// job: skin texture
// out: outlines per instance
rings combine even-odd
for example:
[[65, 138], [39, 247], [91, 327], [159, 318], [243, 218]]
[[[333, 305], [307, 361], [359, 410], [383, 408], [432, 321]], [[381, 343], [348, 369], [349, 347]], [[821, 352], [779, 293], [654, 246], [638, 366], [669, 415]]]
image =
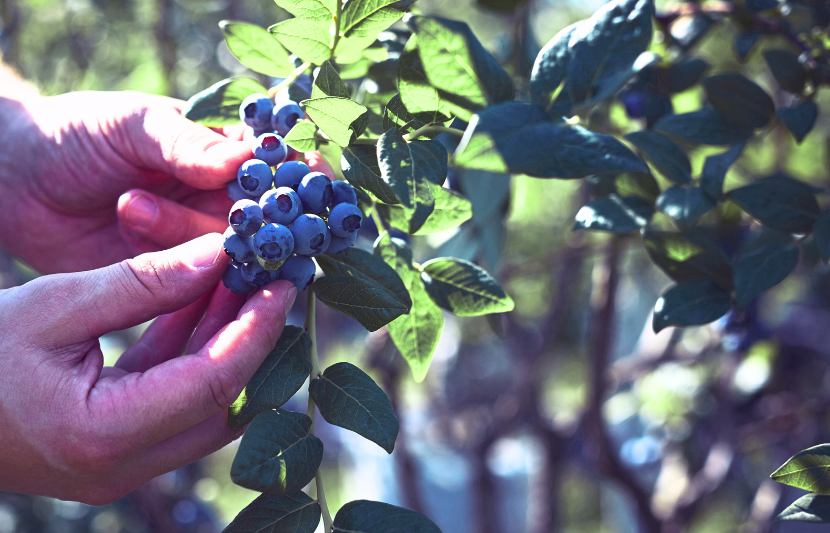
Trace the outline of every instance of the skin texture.
[[[45, 275], [20, 287], [0, 291], [0, 450], [0, 491], [32, 493], [99, 505], [116, 500], [151, 478], [187, 464], [217, 450], [242, 433], [227, 428], [227, 409], [276, 343], [297, 291], [290, 282], [277, 280], [251, 295], [233, 295], [219, 280], [229, 260], [220, 247], [230, 205], [224, 187], [251, 152], [241, 140], [242, 130], [212, 131], [181, 118], [179, 101], [133, 93], [76, 93], [44, 99], [0, 66], [0, 191], [0, 245]], [[98, 338], [107, 333], [154, 320], [142, 337], [111, 367], [104, 367]]]

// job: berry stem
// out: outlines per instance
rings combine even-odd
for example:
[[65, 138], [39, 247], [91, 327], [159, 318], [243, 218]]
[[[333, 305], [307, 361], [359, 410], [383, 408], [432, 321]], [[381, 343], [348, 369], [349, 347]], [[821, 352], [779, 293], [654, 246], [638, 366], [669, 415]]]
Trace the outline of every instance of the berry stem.
[[[316, 298], [313, 291], [309, 288], [307, 291], [308, 295], [307, 306], [307, 317], [304, 326], [311, 339], [311, 360], [312, 364], [311, 379], [315, 379], [322, 373], [320, 368], [316, 336]], [[321, 469], [319, 467], [315, 475], [317, 499], [322, 511], [322, 516], [326, 532], [330, 532], [333, 529], [331, 516], [326, 502]], [[310, 434], [314, 434], [315, 430], [316, 406], [309, 391], [307, 414], [312, 421]]]
[[336, 0], [335, 27], [334, 33], [331, 46], [330, 58], [333, 62], [335, 56], [335, 52], [340, 39], [340, 34], [342, 14], [342, 10], [343, 0]]
[[272, 100], [280, 91], [289, 86], [312, 65], [308, 62], [305, 62], [294, 70], [290, 75], [277, 85], [269, 89], [269, 96]]
[[407, 135], [404, 136], [405, 140], [409, 141], [414, 140], [420, 136], [432, 134], [446, 133], [460, 137], [464, 135], [464, 131], [458, 129], [439, 126], [427, 125], [416, 130]]

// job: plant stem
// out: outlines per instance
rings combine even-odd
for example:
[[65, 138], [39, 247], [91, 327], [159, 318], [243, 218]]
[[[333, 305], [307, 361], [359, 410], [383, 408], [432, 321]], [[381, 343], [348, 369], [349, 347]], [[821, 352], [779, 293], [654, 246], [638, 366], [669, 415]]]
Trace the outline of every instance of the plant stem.
[[330, 59], [333, 60], [335, 56], [335, 52], [340, 39], [340, 34], [342, 14], [342, 10], [343, 0], [336, 0], [335, 28], [335, 29], [331, 46]]
[[[308, 289], [307, 317], [304, 326], [311, 339], [311, 361], [312, 363], [311, 380], [321, 375], [316, 337], [316, 298], [312, 290]], [[326, 532], [332, 531], [332, 519], [326, 503], [321, 469], [318, 468], [315, 477], [317, 495], [317, 499], [322, 511], [322, 516]], [[307, 414], [312, 421], [310, 434], [314, 434], [315, 428], [316, 406], [309, 391]]]
[[379, 235], [383, 231], [389, 231], [385, 224], [377, 209], [377, 204], [373, 201], [372, 208], [372, 216], [378, 229]]
[[420, 136], [435, 133], [446, 133], [458, 136], [460, 137], [464, 135], [464, 131], [458, 129], [439, 126], [427, 125], [416, 130], [403, 137], [407, 140], [413, 140]]
[[275, 86], [269, 89], [269, 97], [274, 98], [278, 93], [291, 84], [311, 66], [310, 62], [305, 62], [298, 67], [286, 78], [281, 82]]

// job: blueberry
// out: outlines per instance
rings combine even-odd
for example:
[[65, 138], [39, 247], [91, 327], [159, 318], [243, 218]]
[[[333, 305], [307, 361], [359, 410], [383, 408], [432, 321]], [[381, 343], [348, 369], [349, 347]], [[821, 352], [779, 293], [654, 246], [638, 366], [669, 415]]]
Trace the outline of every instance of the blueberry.
[[313, 172], [303, 177], [297, 190], [303, 205], [304, 213], [320, 213], [330, 205], [332, 197], [332, 186], [331, 182], [327, 176], [320, 172]]
[[264, 94], [252, 94], [242, 101], [239, 111], [240, 119], [255, 130], [265, 130], [271, 127], [271, 117], [274, 105], [268, 96]]
[[273, 108], [271, 119], [271, 126], [276, 133], [284, 137], [293, 128], [297, 121], [303, 117], [303, 111], [298, 104], [291, 101], [286, 102], [282, 102]]
[[306, 175], [311, 173], [310, 169], [304, 162], [296, 161], [287, 161], [279, 166], [276, 170], [274, 181], [276, 187], [288, 187], [297, 190], [302, 180]]
[[357, 195], [353, 187], [348, 183], [341, 181], [334, 181], [332, 184], [332, 200], [331, 205], [334, 206], [343, 203], [357, 205], [358, 203]]
[[287, 147], [280, 136], [272, 133], [266, 133], [257, 137], [253, 149], [254, 157], [263, 161], [271, 166], [276, 166], [282, 163], [286, 159], [287, 153]]
[[303, 212], [301, 202], [299, 196], [293, 189], [286, 187], [279, 187], [279, 188], [267, 191], [260, 200], [260, 204], [266, 223], [278, 223], [286, 226], [290, 224]]
[[329, 228], [334, 236], [342, 237], [346, 237], [357, 232], [360, 228], [363, 217], [362, 213], [359, 208], [355, 205], [344, 203], [337, 205], [332, 209], [328, 219]]
[[347, 249], [353, 245], [358, 235], [357, 231], [346, 237], [339, 237], [332, 234], [331, 240], [329, 246], [326, 251], [328, 253], [339, 253]]
[[238, 235], [230, 226], [223, 234], [224, 240], [223, 247], [228, 256], [233, 260], [242, 263], [250, 262], [256, 260], [256, 255], [254, 248], [253, 238], [249, 236], [245, 237]]
[[278, 273], [277, 271], [267, 270], [257, 261], [252, 261], [241, 266], [241, 274], [244, 281], [256, 287], [261, 287], [277, 279]]
[[640, 91], [629, 91], [620, 96], [620, 99], [625, 107], [627, 115], [631, 118], [640, 118], [644, 116], [646, 108], [646, 96]]
[[301, 255], [295, 255], [287, 260], [282, 266], [279, 272], [279, 279], [291, 281], [296, 286], [297, 290], [304, 290], [307, 286], [313, 282], [316, 271], [316, 266], [314, 262], [311, 258]]
[[265, 225], [257, 231], [254, 237], [254, 245], [257, 255], [266, 261], [277, 262], [284, 260], [292, 253], [295, 245], [294, 238], [291, 231], [285, 226], [278, 224], [271, 223]]
[[242, 236], [253, 236], [262, 225], [263, 219], [263, 211], [257, 202], [248, 199], [244, 199], [236, 202], [231, 208], [228, 219], [230, 225], [236, 233]]
[[230, 199], [235, 202], [244, 199], [254, 199], [257, 197], [248, 194], [242, 189], [237, 180], [234, 180], [227, 183], [226, 188], [227, 194]]
[[256, 288], [244, 280], [242, 274], [242, 269], [243, 265], [231, 260], [221, 278], [224, 285], [235, 294], [243, 294], [251, 292]]
[[243, 191], [253, 196], [260, 196], [266, 191], [271, 188], [273, 181], [273, 175], [269, 165], [264, 161], [257, 159], [251, 159], [242, 164], [239, 170], [237, 179], [240, 186]]
[[318, 216], [311, 214], [303, 214], [298, 217], [290, 227], [290, 230], [294, 237], [294, 249], [295, 253], [309, 257], [313, 257], [324, 253], [328, 247], [331, 239], [331, 235], [325, 221]]

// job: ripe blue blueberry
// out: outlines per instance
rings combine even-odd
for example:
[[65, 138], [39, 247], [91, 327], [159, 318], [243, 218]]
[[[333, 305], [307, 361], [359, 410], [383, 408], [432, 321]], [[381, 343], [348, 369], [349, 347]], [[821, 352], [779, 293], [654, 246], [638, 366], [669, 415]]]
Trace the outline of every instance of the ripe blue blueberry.
[[363, 218], [362, 211], [355, 205], [345, 203], [337, 205], [332, 209], [328, 219], [330, 230], [334, 236], [345, 237], [355, 233], [360, 229]]
[[254, 246], [253, 238], [249, 236], [245, 237], [238, 235], [230, 226], [223, 234], [224, 240], [223, 247], [228, 256], [233, 260], [241, 263], [245, 263], [255, 261], [256, 257]]
[[302, 205], [298, 195], [293, 189], [286, 187], [278, 187], [280, 188], [270, 190], [265, 193], [260, 200], [261, 209], [264, 215], [264, 219], [266, 223], [275, 223], [285, 225], [291, 224], [302, 212]]
[[230, 199], [235, 202], [244, 199], [255, 199], [258, 197], [250, 195], [243, 190], [236, 179], [227, 183], [226, 188], [227, 194]]
[[294, 237], [294, 249], [295, 253], [309, 257], [313, 257], [324, 253], [328, 247], [331, 239], [331, 235], [325, 221], [318, 216], [311, 214], [303, 214], [298, 217], [290, 227], [290, 230]]
[[339, 253], [347, 249], [353, 245], [358, 235], [357, 231], [346, 237], [339, 237], [332, 234], [331, 240], [326, 252], [330, 254], [335, 253]]
[[253, 149], [253, 153], [255, 158], [263, 161], [271, 166], [276, 166], [282, 163], [286, 159], [287, 153], [287, 147], [280, 136], [272, 133], [266, 133], [257, 137]]
[[244, 199], [236, 202], [231, 208], [228, 219], [230, 225], [239, 236], [253, 236], [262, 225], [263, 219], [263, 211], [257, 202], [249, 199]]
[[282, 266], [279, 271], [279, 279], [291, 281], [296, 286], [297, 290], [303, 290], [314, 281], [316, 266], [314, 262], [311, 258], [301, 255], [295, 255], [287, 260]]
[[271, 126], [276, 133], [284, 137], [293, 128], [297, 121], [303, 117], [303, 111], [298, 104], [291, 101], [278, 103], [273, 109], [271, 117]]
[[244, 280], [242, 276], [242, 269], [243, 265], [237, 262], [231, 261], [227, 267], [221, 278], [224, 285], [235, 294], [243, 294], [251, 292], [256, 288]]
[[238, 172], [237, 180], [242, 190], [250, 195], [259, 197], [266, 191], [271, 188], [273, 181], [273, 175], [269, 165], [264, 161], [257, 159], [251, 159], [242, 164]]
[[254, 237], [254, 247], [257, 255], [266, 261], [273, 262], [277, 262], [285, 260], [293, 251], [295, 245], [294, 238], [291, 231], [285, 226], [278, 224], [271, 223], [265, 225], [257, 231]]
[[255, 130], [265, 130], [271, 127], [271, 117], [273, 109], [273, 103], [267, 95], [263, 94], [252, 94], [242, 101], [239, 111], [240, 119]]
[[304, 162], [296, 161], [287, 161], [281, 165], [276, 169], [274, 181], [276, 187], [288, 187], [297, 190], [302, 180], [306, 175], [311, 173], [310, 169]]
[[353, 187], [349, 184], [343, 181], [334, 181], [332, 184], [332, 200], [331, 205], [334, 206], [343, 203], [357, 205], [358, 201], [356, 193]]
[[320, 172], [313, 172], [303, 177], [301, 182], [297, 190], [303, 205], [303, 209], [305, 213], [320, 213], [331, 204], [332, 196], [332, 186], [331, 182], [327, 176]]
[[640, 91], [629, 91], [620, 96], [620, 98], [625, 107], [627, 115], [631, 118], [640, 118], [644, 116], [647, 102], [645, 94]]
[[248, 283], [256, 287], [261, 287], [269, 283], [278, 279], [278, 271], [267, 270], [257, 261], [252, 261], [252, 262], [244, 264], [241, 268], [242, 279]]

